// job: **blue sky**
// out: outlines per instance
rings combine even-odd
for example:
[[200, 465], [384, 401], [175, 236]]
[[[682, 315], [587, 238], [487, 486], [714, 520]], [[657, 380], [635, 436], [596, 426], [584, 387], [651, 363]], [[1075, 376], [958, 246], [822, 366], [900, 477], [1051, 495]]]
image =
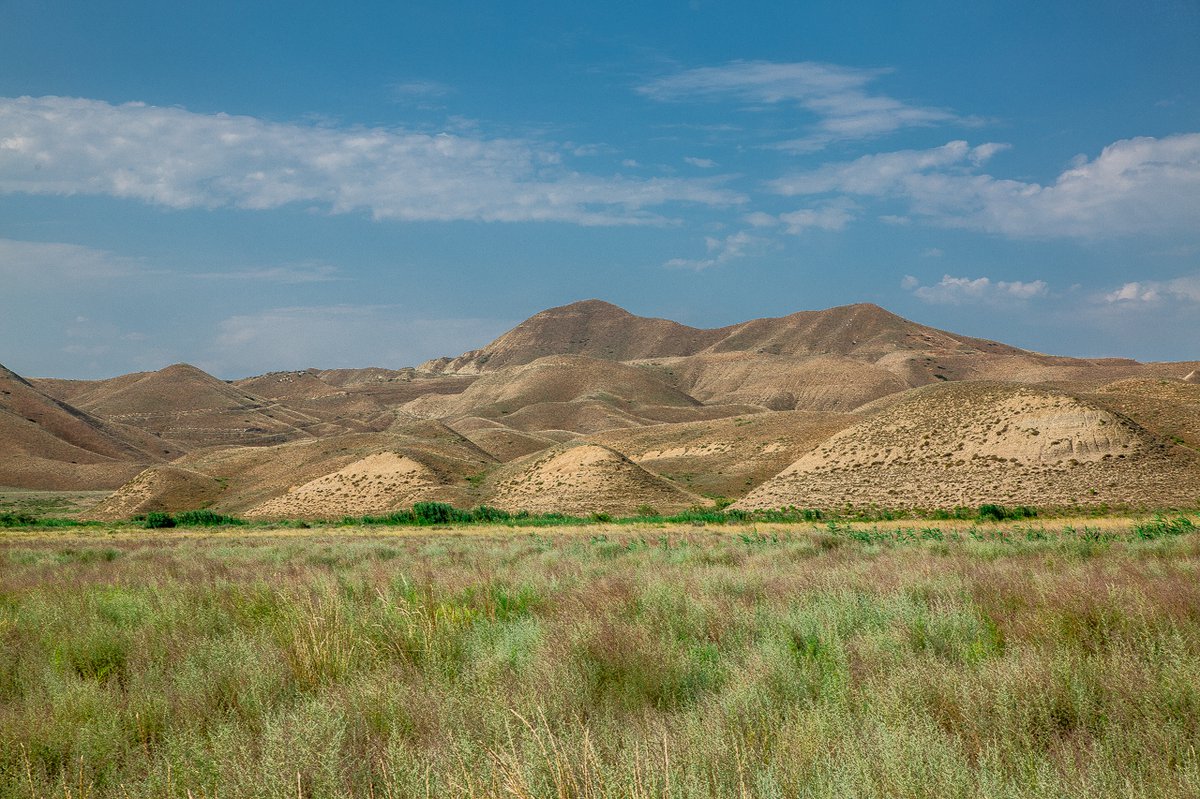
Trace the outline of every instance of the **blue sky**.
[[88, 3], [0, 0], [0, 362], [28, 376], [101, 377], [187, 360], [225, 378], [309, 366], [401, 366], [479, 346], [538, 309], [591, 297], [702, 327], [868, 300], [927, 324], [1056, 354], [1200, 359], [1200, 7], [1193, 2], [641, 3], [632, 8], [576, 3], [253, 3]]

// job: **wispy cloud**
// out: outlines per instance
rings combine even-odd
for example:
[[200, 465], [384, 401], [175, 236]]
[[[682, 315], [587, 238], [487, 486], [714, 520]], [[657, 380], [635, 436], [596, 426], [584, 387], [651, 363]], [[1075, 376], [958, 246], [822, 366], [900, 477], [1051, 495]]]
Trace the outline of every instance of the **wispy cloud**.
[[891, 70], [858, 68], [815, 62], [734, 61], [725, 65], [695, 68], [660, 77], [638, 88], [641, 94], [659, 101], [709, 100], [731, 100], [754, 105], [793, 104], [816, 117], [806, 135], [781, 143], [780, 148], [798, 151], [816, 151], [835, 141], [871, 139], [905, 128], [930, 126], [949, 123], [974, 123], [947, 110], [915, 105], [869, 90], [867, 86]]
[[994, 281], [987, 277], [972, 278], [944, 275], [939, 283], [931, 285], [922, 285], [918, 279], [910, 275], [903, 279], [901, 286], [923, 301], [934, 304], [959, 304], [972, 303], [1003, 304], [1028, 300], [1047, 295], [1048, 285], [1044, 280], [1028, 281]]
[[314, 206], [332, 213], [365, 212], [380, 220], [438, 221], [465, 220], [508, 222], [555, 221], [586, 225], [658, 224], [664, 221], [661, 208], [680, 202], [724, 207], [744, 202], [744, 196], [723, 186], [719, 178], [640, 178], [583, 174], [564, 165], [562, 149], [551, 143], [511, 138], [490, 138], [474, 133], [432, 135], [398, 129], [337, 127], [269, 122], [255, 117], [192, 113], [183, 109], [134, 104], [114, 105], [87, 98], [0, 98], [0, 191], [10, 193], [111, 195], [177, 208], [236, 208], [260, 210], [295, 204]]
[[909, 215], [938, 224], [1017, 237], [1065, 237], [1092, 238], [1141, 233], [1190, 233], [1200, 228], [1200, 132], [1157, 138], [1145, 137], [1118, 141], [1105, 148], [1095, 159], [1080, 158], [1048, 185], [996, 178], [978, 170], [1002, 146], [991, 143], [973, 147], [959, 140], [937, 148], [876, 154], [777, 179], [769, 184], [775, 192], [788, 196], [836, 193], [906, 201]]
[[407, 99], [421, 99], [442, 97], [453, 93], [454, 89], [447, 84], [435, 80], [413, 79], [394, 83], [390, 87], [395, 97]]
[[829, 231], [842, 230], [853, 219], [858, 208], [857, 204], [848, 198], [836, 198], [832, 200], [815, 203], [807, 207], [775, 215], [762, 212], [754, 212], [746, 215], [743, 220], [752, 227], [761, 229], [780, 228], [787, 234], [797, 235], [813, 229]]
[[710, 169], [716, 167], [717, 163], [711, 159], [695, 157], [684, 157], [683, 161], [688, 164], [695, 167], [705, 169]]
[[243, 281], [290, 284], [329, 282], [345, 279], [338, 268], [327, 264], [294, 264], [289, 265], [194, 273], [190, 276], [199, 279], [217, 281]]
[[136, 259], [99, 249], [67, 243], [24, 241], [0, 238], [0, 275], [7, 281], [34, 278], [54, 280], [102, 280], [134, 276], [150, 272], [145, 265]]
[[697, 259], [673, 258], [664, 263], [665, 267], [674, 269], [679, 268], [690, 269], [698, 271], [721, 265], [760, 252], [769, 245], [769, 240], [763, 237], [754, 235], [746, 231], [742, 231], [723, 237], [705, 237], [706, 257]]

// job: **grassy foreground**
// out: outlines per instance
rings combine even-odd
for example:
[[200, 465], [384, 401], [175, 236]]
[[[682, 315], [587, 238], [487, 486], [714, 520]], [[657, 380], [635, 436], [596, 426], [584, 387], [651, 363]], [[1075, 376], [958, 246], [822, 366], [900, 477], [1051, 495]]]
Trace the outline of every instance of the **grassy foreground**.
[[1200, 533], [1167, 526], [979, 532], [969, 535], [856, 534], [848, 528], [727, 529], [595, 527], [544, 534], [478, 528], [456, 533], [388, 530], [43, 531], [0, 535], [0, 797], [514, 796], [521, 797], [895, 797], [1200, 796]]

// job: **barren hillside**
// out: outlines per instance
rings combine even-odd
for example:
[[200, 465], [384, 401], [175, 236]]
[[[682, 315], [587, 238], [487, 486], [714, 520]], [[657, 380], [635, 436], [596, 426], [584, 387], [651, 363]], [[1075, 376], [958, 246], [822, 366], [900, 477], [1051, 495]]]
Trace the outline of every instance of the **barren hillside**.
[[606, 302], [591, 300], [544, 310], [478, 350], [409, 368], [311, 369], [223, 381], [185, 364], [98, 381], [28, 380], [3, 372], [6, 394], [0, 397], [0, 484], [52, 488], [112, 488], [151, 466], [97, 511], [103, 515], [195, 505], [265, 516], [323, 516], [387, 511], [423, 499], [571, 512], [647, 506], [685, 507], [715, 496], [741, 500], [742, 506], [811, 505], [937, 506], [982, 504], [1167, 506], [1200, 502], [1197, 473], [1200, 444], [1199, 362], [1144, 364], [1121, 358], [1081, 359], [1043, 354], [921, 325], [871, 304], [850, 305], [707, 329], [636, 316]]
[[991, 502], [1040, 506], [1093, 506], [1158, 507], [1194, 505], [1200, 497], [1200, 473], [1195, 452], [1157, 437], [1128, 418], [1074, 395], [1029, 387], [992, 383], [941, 384], [911, 391], [820, 444], [738, 503], [743, 508], [795, 506], [826, 508], [844, 506], [940, 508]]

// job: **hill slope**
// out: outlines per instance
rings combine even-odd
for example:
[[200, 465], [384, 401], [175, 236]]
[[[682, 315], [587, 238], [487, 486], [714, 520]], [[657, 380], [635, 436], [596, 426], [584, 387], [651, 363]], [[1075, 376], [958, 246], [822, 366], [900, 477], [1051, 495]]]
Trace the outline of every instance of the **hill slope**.
[[652, 474], [615, 450], [595, 444], [560, 445], [510, 464], [498, 471], [491, 481], [490, 504], [509, 511], [554, 512], [576, 515], [603, 513], [618, 515], [632, 515], [645, 506], [661, 513], [674, 513], [696, 505], [708, 505], [708, 501], [659, 476]]
[[46, 394], [20, 376], [0, 365], [0, 485], [16, 487], [58, 490], [113, 488], [131, 477], [147, 465], [180, 455], [183, 450], [173, 442], [165, 441], [138, 429], [105, 421]]
[[975, 505], [988, 502], [1042, 506], [1101, 506], [1152, 507], [1193, 506], [1200, 497], [1200, 461], [1194, 452], [1163, 441], [1129, 419], [1074, 395], [1033, 388], [992, 383], [961, 383], [929, 386], [880, 403], [868, 419], [838, 432], [736, 504], [742, 508], [867, 506], [932, 508]]

